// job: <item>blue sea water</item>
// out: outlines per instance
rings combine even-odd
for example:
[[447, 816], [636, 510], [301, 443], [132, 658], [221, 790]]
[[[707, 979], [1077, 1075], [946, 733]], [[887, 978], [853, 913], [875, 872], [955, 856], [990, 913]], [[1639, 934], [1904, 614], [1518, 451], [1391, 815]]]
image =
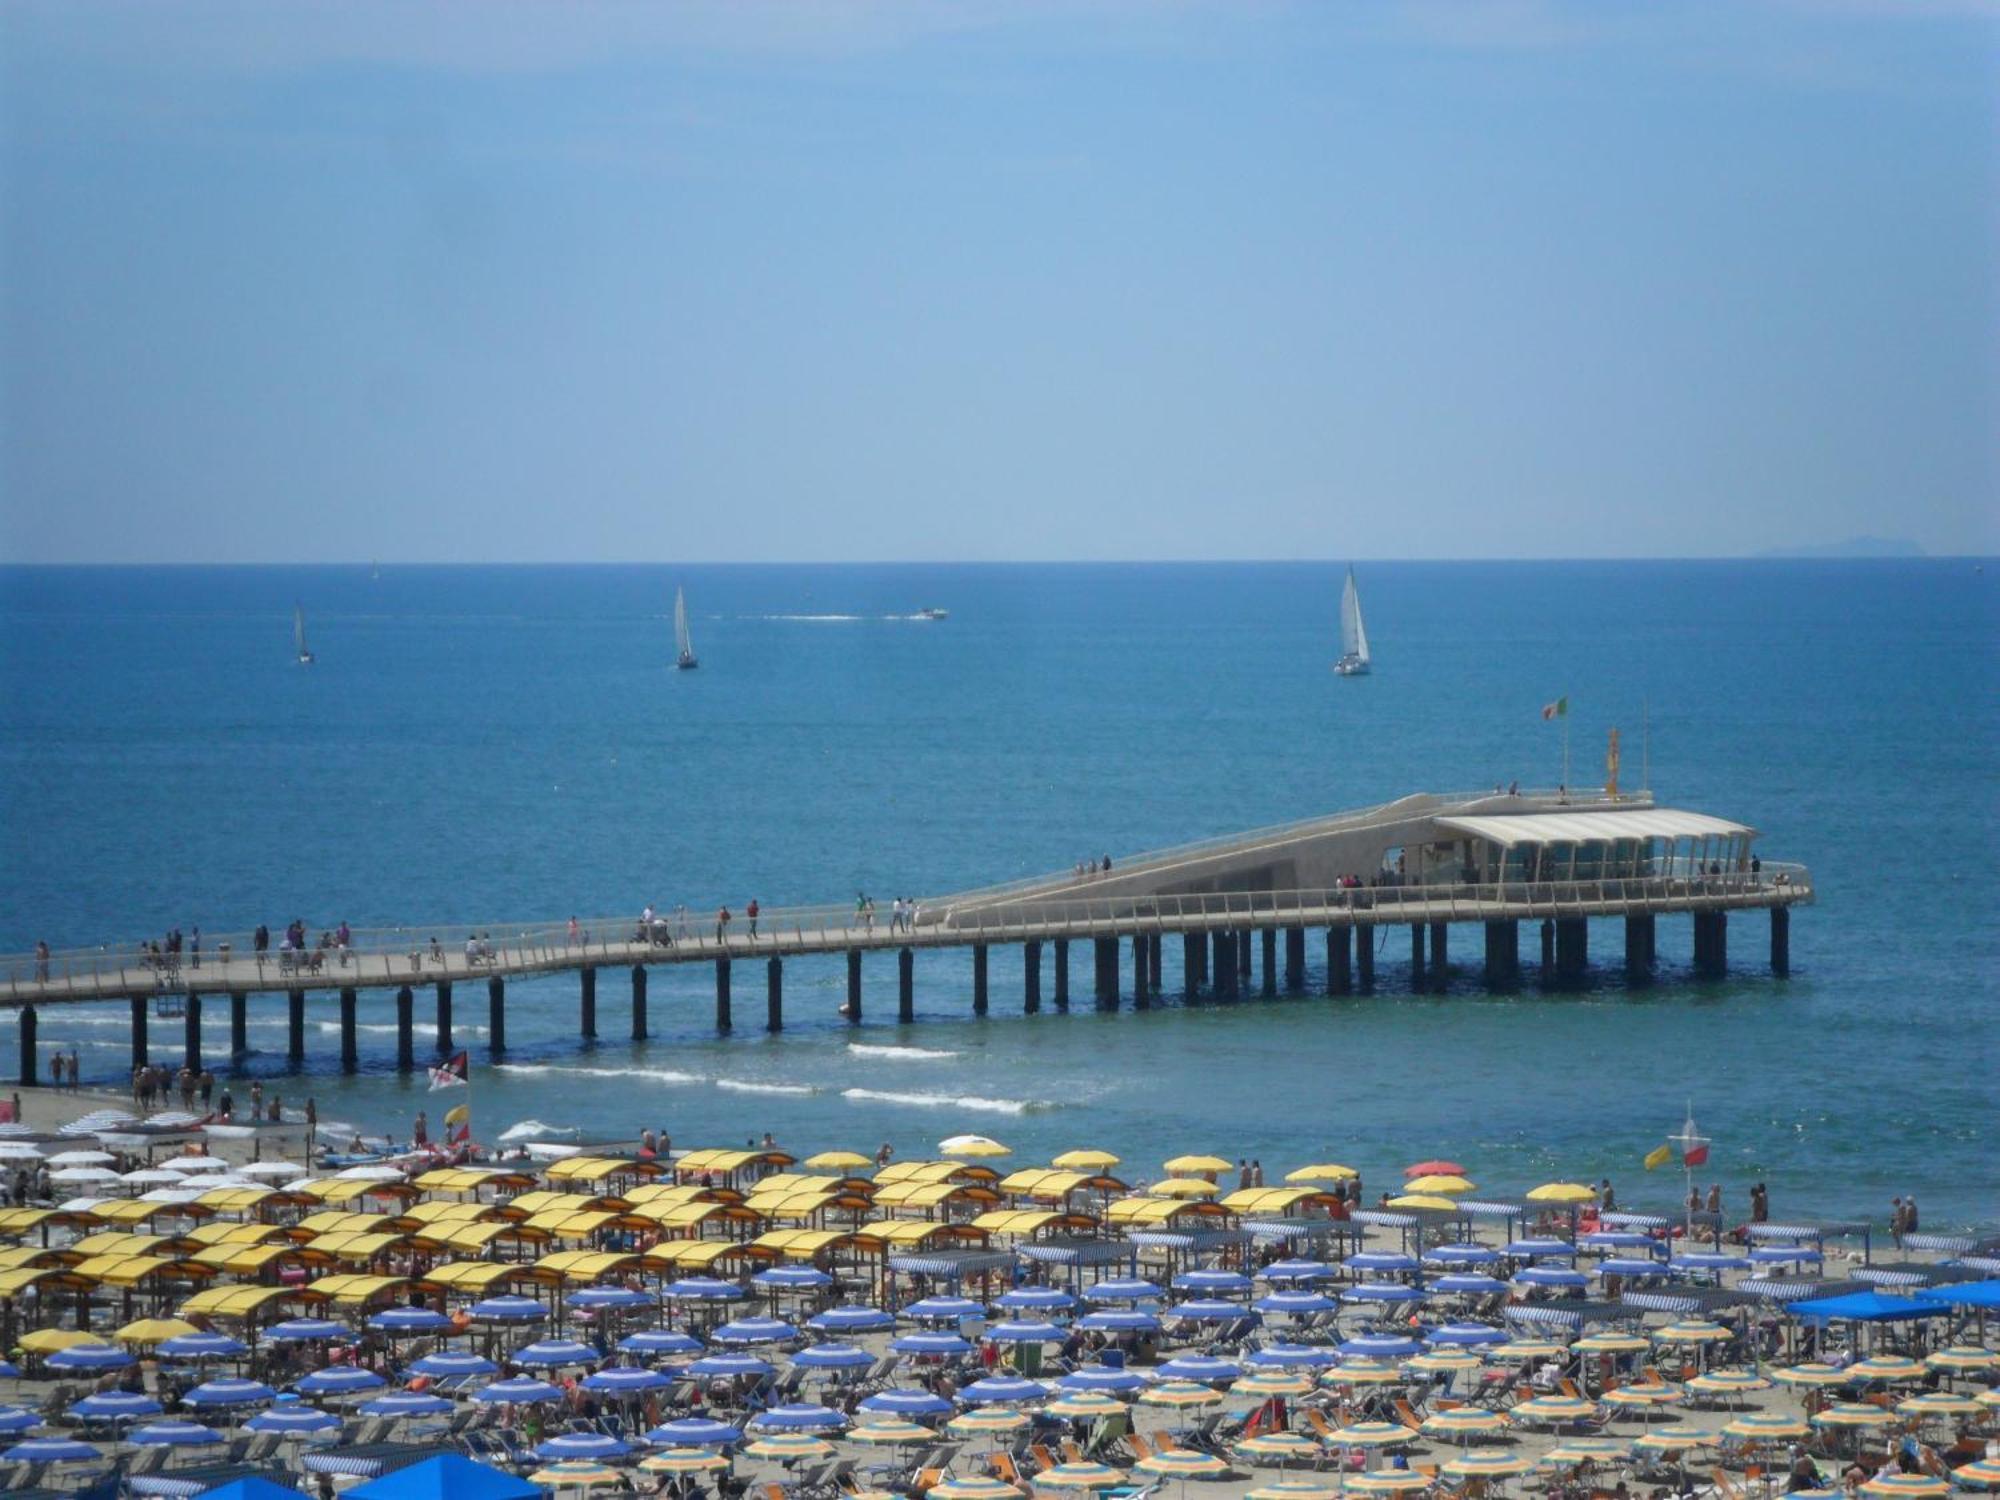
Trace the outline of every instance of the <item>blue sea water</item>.
[[[1021, 1015], [1019, 954], [994, 955], [992, 1016], [973, 1020], [966, 954], [920, 955], [915, 1026], [894, 1023], [894, 959], [870, 957], [865, 1023], [839, 1020], [845, 970], [836, 957], [787, 965], [787, 1031], [763, 1034], [761, 976], [739, 968], [737, 1034], [714, 1037], [710, 970], [654, 968], [649, 1043], [627, 1042], [623, 977], [602, 975], [599, 1042], [579, 1043], [575, 977], [512, 984], [504, 1061], [483, 1049], [483, 995], [458, 996], [482, 1138], [524, 1118], [606, 1135], [665, 1127], [678, 1144], [724, 1144], [769, 1130], [799, 1149], [895, 1143], [907, 1157], [964, 1128], [999, 1135], [1027, 1162], [1082, 1143], [1118, 1150], [1143, 1174], [1184, 1148], [1259, 1158], [1271, 1169], [1337, 1158], [1379, 1183], [1415, 1156], [1453, 1155], [1496, 1193], [1559, 1174], [1618, 1179], [1627, 1202], [1670, 1201], [1679, 1185], [1637, 1167], [1691, 1101], [1733, 1202], [1763, 1178], [1780, 1213], [1875, 1211], [1914, 1188], [1932, 1224], [2000, 1218], [1995, 1140], [2000, 937], [2000, 567], [1943, 561], [1377, 564], [1359, 570], [1377, 673], [1332, 677], [1339, 569], [1331, 564], [537, 568], [0, 569], [0, 949], [130, 942], [172, 926], [418, 924], [451, 940], [468, 926], [633, 915], [643, 905], [780, 904], [938, 892], [1407, 794], [1559, 779], [1562, 733], [1538, 708], [1569, 696], [1575, 783], [1596, 783], [1608, 728], [1623, 729], [1628, 786], [1647, 758], [1658, 798], [1753, 823], [1766, 857], [1810, 863], [1820, 901], [1794, 918], [1790, 980], [1766, 973], [1762, 919], [1733, 922], [1729, 979], [1694, 982], [1685, 922], [1661, 924], [1662, 982], [1631, 990], [1618, 975], [1620, 931], [1600, 925], [1584, 994], [1488, 996], [1478, 981], [1476, 934], [1461, 931], [1448, 995], [1407, 996], [1404, 945], [1385, 943], [1376, 996]], [[388, 996], [365, 996], [363, 1072], [335, 1075], [332, 995], [312, 997], [313, 1076], [267, 1085], [318, 1099], [323, 1116], [405, 1130], [425, 1083], [395, 1074]], [[128, 1060], [124, 1007], [45, 1007], [43, 1040], [79, 1048], [89, 1078], [115, 1080]], [[248, 1075], [284, 1076], [282, 1002], [253, 1001]], [[671, 671], [671, 591], [686, 585], [701, 670]], [[317, 666], [291, 661], [293, 603], [306, 608]], [[0, 1060], [15, 1057], [12, 1015], [0, 1017]]]

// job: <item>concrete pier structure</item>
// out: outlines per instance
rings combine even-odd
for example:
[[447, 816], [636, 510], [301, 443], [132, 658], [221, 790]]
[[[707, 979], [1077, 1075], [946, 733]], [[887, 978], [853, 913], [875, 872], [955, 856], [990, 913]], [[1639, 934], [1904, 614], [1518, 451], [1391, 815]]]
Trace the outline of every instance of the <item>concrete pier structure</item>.
[[[1353, 984], [1352, 965], [1353, 929], [1345, 927], [1327, 929], [1326, 942], [1327, 995], [1340, 996], [1350, 994]], [[1370, 937], [1365, 930], [1361, 935], [1364, 942]]]
[[244, 993], [230, 994], [230, 1054], [232, 1062], [245, 1056], [249, 1051], [247, 1035], [247, 1010], [248, 996]]
[[1773, 973], [1781, 977], [1789, 975], [1789, 907], [1772, 907], [1770, 911], [1770, 966]]
[[[449, 1053], [453, 1048], [453, 987], [450, 979], [439, 979], [435, 987], [435, 1050], [440, 1053]], [[303, 991], [294, 991], [303, 1006]]]
[[844, 1014], [851, 1024], [859, 1022], [863, 1013], [863, 952], [858, 948], [848, 948], [846, 956], [846, 1006]]
[[1024, 979], [1023, 986], [1023, 1009], [1025, 1014], [1034, 1014], [1040, 1011], [1041, 989], [1042, 944], [1040, 940], [1030, 939], [1023, 946]]
[[1588, 965], [1588, 926], [1586, 918], [1560, 918], [1555, 924], [1556, 962], [1556, 975], [1559, 982], [1568, 985], [1580, 982], [1585, 975]]
[[783, 1030], [783, 960], [774, 954], [767, 962], [767, 1030], [773, 1034]]
[[913, 950], [908, 947], [898, 949], [898, 1023], [909, 1024], [914, 1021]]
[[506, 1049], [505, 980], [497, 974], [488, 979], [489, 1016], [488, 1027], [488, 1044], [490, 1053], [503, 1053]]
[[1655, 956], [1656, 920], [1650, 913], [1632, 913], [1625, 916], [1625, 965], [1628, 979], [1643, 980], [1652, 974]]
[[1414, 922], [1409, 928], [1411, 947], [1411, 978], [1410, 987], [1412, 993], [1422, 993], [1426, 986], [1426, 945], [1424, 924]]
[[414, 991], [409, 985], [399, 987], [395, 997], [397, 1068], [403, 1073], [414, 1069]]
[[1277, 959], [1278, 936], [1276, 928], [1267, 926], [1260, 930], [1261, 966], [1261, 993], [1264, 998], [1275, 998], [1278, 992]]
[[130, 998], [131, 1065], [136, 1069], [147, 1065], [149, 1061], [149, 1036], [148, 1031], [150, 1002], [146, 996], [135, 995]]
[[38, 1015], [34, 1004], [21, 1006], [18, 1017], [19, 1068], [17, 1077], [23, 1087], [37, 1086], [39, 1082], [38, 1033]]
[[1139, 933], [1132, 938], [1133, 988], [1134, 1007], [1143, 1009], [1149, 1007], [1152, 987], [1150, 973], [1151, 941], [1149, 934]]
[[1376, 928], [1361, 928], [1356, 935], [1356, 976], [1361, 993], [1372, 993], [1375, 985], [1375, 956]]
[[1520, 977], [1519, 956], [1519, 922], [1509, 921], [1489, 921], [1484, 924], [1485, 940], [1484, 976], [1488, 985], [1498, 989], [1511, 989], [1518, 985]]
[[596, 966], [585, 965], [580, 972], [580, 1018], [579, 1035], [586, 1040], [594, 1040], [597, 1035], [596, 990]]
[[984, 944], [975, 944], [972, 951], [973, 961], [973, 1013], [978, 1016], [986, 1016], [989, 1010], [988, 977], [988, 947]]
[[1056, 938], [1054, 948], [1053, 997], [1058, 1010], [1067, 1010], [1069, 1005], [1069, 940], [1065, 938]]
[[303, 991], [295, 989], [287, 992], [287, 1058], [293, 1067], [302, 1066], [306, 1058], [305, 1037], [305, 1018], [306, 998]]
[[[339, 1022], [340, 1064], [341, 1071], [351, 1073], [358, 1069], [357, 1020], [358, 993], [354, 987], [344, 987], [339, 992]], [[191, 1050], [199, 1050], [199, 1014], [191, 999], [190, 1008], [189, 1041]]]
[[715, 960], [715, 1005], [714, 1026], [719, 1033], [726, 1033], [733, 1029], [731, 960], [726, 956]]
[[630, 1035], [632, 1040], [639, 1041], [647, 1040], [649, 1034], [648, 1013], [648, 975], [644, 965], [634, 965], [631, 970], [631, 1014]]
[[1429, 971], [1432, 987], [1442, 992], [1447, 987], [1449, 962], [1448, 949], [1449, 923], [1434, 920], [1429, 926]]

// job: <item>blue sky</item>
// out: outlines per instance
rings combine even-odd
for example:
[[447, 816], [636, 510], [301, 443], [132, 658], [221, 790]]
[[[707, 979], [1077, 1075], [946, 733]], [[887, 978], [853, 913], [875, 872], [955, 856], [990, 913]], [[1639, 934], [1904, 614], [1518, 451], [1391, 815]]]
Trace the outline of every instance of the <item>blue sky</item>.
[[12, 561], [1029, 559], [1726, 555], [1867, 534], [1907, 537], [1934, 552], [2000, 552], [2000, 308], [1995, 147], [2000, 11], [1978, 1], [1734, 0], [1728, 4], [1001, 3], [218, 4], [14, 0], [0, 12], [0, 553]]

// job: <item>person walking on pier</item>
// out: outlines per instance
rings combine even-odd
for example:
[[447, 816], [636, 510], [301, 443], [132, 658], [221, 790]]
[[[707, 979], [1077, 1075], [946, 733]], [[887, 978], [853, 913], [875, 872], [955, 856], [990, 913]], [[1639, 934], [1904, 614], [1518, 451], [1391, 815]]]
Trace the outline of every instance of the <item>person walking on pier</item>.
[[46, 940], [38, 940], [35, 946], [35, 974], [38, 982], [45, 983], [49, 981], [50, 967], [50, 950]]
[[732, 919], [732, 914], [725, 905], [718, 912], [715, 931], [715, 939], [718, 944], [722, 943], [725, 939], [728, 924]]
[[748, 921], [748, 935], [753, 939], [757, 936], [760, 907], [758, 900], [754, 897], [747, 903], [746, 914]]

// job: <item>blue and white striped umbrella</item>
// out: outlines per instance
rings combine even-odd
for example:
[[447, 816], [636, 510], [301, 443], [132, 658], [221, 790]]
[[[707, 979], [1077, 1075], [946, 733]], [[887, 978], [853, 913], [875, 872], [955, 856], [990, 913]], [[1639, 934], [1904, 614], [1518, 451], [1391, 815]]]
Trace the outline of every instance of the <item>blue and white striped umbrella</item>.
[[341, 1418], [333, 1413], [299, 1403], [288, 1403], [253, 1414], [243, 1426], [250, 1432], [290, 1435], [306, 1435], [335, 1430], [342, 1425]]
[[247, 1379], [231, 1378], [218, 1378], [196, 1386], [181, 1395], [181, 1404], [196, 1407], [230, 1408], [271, 1404], [277, 1399], [277, 1392], [268, 1385]]
[[503, 1295], [476, 1301], [465, 1311], [470, 1321], [482, 1323], [518, 1323], [540, 1321], [548, 1316], [547, 1309], [534, 1298], [512, 1295]]
[[1331, 1267], [1324, 1261], [1300, 1258], [1276, 1261], [1263, 1269], [1261, 1274], [1268, 1283], [1282, 1283], [1313, 1282], [1330, 1278], [1333, 1274]]
[[1575, 1247], [1563, 1240], [1551, 1238], [1527, 1238], [1509, 1242], [1504, 1248], [1504, 1255], [1517, 1260], [1574, 1259], [1576, 1254]]
[[667, 1286], [664, 1294], [670, 1301], [731, 1301], [743, 1299], [747, 1294], [741, 1286], [718, 1278], [692, 1277], [674, 1281]]
[[1100, 1308], [1084, 1315], [1077, 1320], [1076, 1327], [1086, 1332], [1131, 1333], [1150, 1333], [1159, 1331], [1160, 1319], [1153, 1314], [1129, 1308]]
[[1508, 1290], [1507, 1283], [1495, 1277], [1476, 1273], [1455, 1272], [1437, 1277], [1429, 1283], [1430, 1289], [1437, 1293], [1448, 1295], [1484, 1296], [1505, 1294]]
[[1500, 1259], [1500, 1253], [1490, 1247], [1474, 1244], [1454, 1244], [1433, 1247], [1423, 1255], [1422, 1260], [1426, 1265], [1458, 1269], [1491, 1264]]
[[767, 1409], [752, 1420], [750, 1426], [759, 1430], [788, 1431], [826, 1431], [844, 1428], [848, 1419], [840, 1412], [824, 1405], [809, 1403], [791, 1403]]
[[1656, 1242], [1648, 1235], [1637, 1231], [1614, 1231], [1600, 1230], [1580, 1235], [1578, 1242], [1579, 1246], [1596, 1249], [1651, 1249]]
[[141, 1420], [163, 1414], [164, 1408], [160, 1401], [136, 1392], [111, 1391], [92, 1394], [72, 1403], [65, 1414], [74, 1420], [82, 1422], [120, 1422]]
[[137, 1363], [136, 1357], [123, 1349], [110, 1344], [75, 1344], [48, 1355], [46, 1363], [50, 1369], [62, 1371], [106, 1371], [131, 1367]]
[[965, 1318], [984, 1315], [985, 1309], [981, 1303], [963, 1297], [939, 1295], [922, 1298], [900, 1309], [899, 1317], [913, 1321], [955, 1322]]
[[1193, 1269], [1181, 1273], [1173, 1278], [1171, 1286], [1175, 1291], [1194, 1292], [1213, 1297], [1242, 1294], [1252, 1289], [1251, 1279], [1238, 1272], [1220, 1269]]
[[1052, 1322], [1033, 1320], [1011, 1320], [988, 1325], [985, 1337], [995, 1343], [1045, 1344], [1062, 1342], [1067, 1336], [1066, 1330]]
[[248, 1345], [234, 1338], [216, 1333], [198, 1332], [174, 1336], [163, 1341], [156, 1348], [156, 1353], [162, 1358], [191, 1360], [212, 1359], [233, 1359], [246, 1357], [250, 1352]]
[[1456, 1322], [1438, 1326], [1425, 1335], [1425, 1341], [1434, 1346], [1476, 1347], [1506, 1342], [1509, 1336], [1503, 1328], [1476, 1322]]
[[1345, 1303], [1368, 1304], [1407, 1304], [1423, 1300], [1425, 1293], [1416, 1287], [1400, 1283], [1366, 1281], [1341, 1289], [1340, 1300]]
[[743, 1436], [741, 1428], [709, 1418], [690, 1417], [671, 1421], [649, 1430], [645, 1435], [646, 1442], [660, 1446], [683, 1447], [724, 1446], [740, 1442]]
[[611, 1460], [629, 1456], [634, 1450], [630, 1444], [604, 1433], [571, 1432], [547, 1439], [536, 1445], [532, 1451], [536, 1458], [544, 1461]]
[[906, 1419], [947, 1414], [953, 1410], [952, 1402], [928, 1390], [901, 1388], [892, 1388], [869, 1395], [859, 1402], [859, 1409], [870, 1413], [899, 1416]]
[[1251, 1351], [1244, 1359], [1244, 1363], [1253, 1367], [1285, 1369], [1310, 1368], [1316, 1369], [1331, 1366], [1338, 1357], [1331, 1347], [1290, 1344], [1273, 1344]]
[[1343, 1263], [1345, 1268], [1352, 1271], [1373, 1274], [1414, 1272], [1419, 1264], [1416, 1258], [1402, 1252], [1374, 1251], [1363, 1251], [1348, 1257]]
[[1665, 1262], [1634, 1257], [1609, 1256], [1600, 1261], [1594, 1269], [1596, 1274], [1601, 1277], [1617, 1275], [1630, 1279], [1662, 1278], [1669, 1274], [1669, 1268]]
[[1014, 1404], [1044, 1400], [1048, 1394], [1047, 1388], [1037, 1381], [1017, 1376], [994, 1375], [970, 1382], [959, 1390], [957, 1399], [966, 1404]]
[[27, 1439], [0, 1452], [0, 1461], [31, 1463], [85, 1463], [106, 1461], [105, 1456], [93, 1445], [69, 1438], [53, 1436]]
[[752, 1286], [767, 1292], [790, 1292], [816, 1290], [831, 1286], [834, 1278], [825, 1271], [809, 1266], [776, 1266], [756, 1273], [751, 1279]]
[[658, 1307], [658, 1301], [652, 1294], [636, 1289], [612, 1286], [583, 1288], [564, 1297], [565, 1305], [574, 1310], [592, 1310], [637, 1311]]
[[424, 1392], [395, 1391], [365, 1402], [358, 1410], [366, 1416], [407, 1419], [449, 1414], [454, 1409], [452, 1401]]
[[747, 1345], [788, 1342], [798, 1336], [797, 1327], [781, 1319], [754, 1317], [734, 1320], [716, 1327], [710, 1334], [711, 1344], [742, 1344]]
[[1154, 1301], [1164, 1299], [1165, 1290], [1151, 1281], [1135, 1278], [1114, 1278], [1100, 1281], [1084, 1289], [1083, 1296], [1092, 1303]]
[[621, 1339], [616, 1346], [620, 1352], [645, 1356], [656, 1356], [699, 1353], [703, 1346], [693, 1335], [675, 1330], [645, 1330], [632, 1333]]
[[565, 1394], [560, 1388], [548, 1382], [525, 1376], [519, 1376], [493, 1382], [473, 1392], [471, 1399], [480, 1404], [534, 1404], [562, 1400]]
[[396, 1337], [411, 1337], [449, 1333], [454, 1327], [453, 1320], [431, 1308], [405, 1306], [386, 1309], [370, 1317], [366, 1322], [369, 1329]]
[[1677, 1271], [1714, 1271], [1748, 1269], [1752, 1262], [1744, 1255], [1717, 1252], [1685, 1251], [1673, 1256], [1668, 1263], [1671, 1269]]
[[20, 1379], [22, 1373], [19, 1367], [10, 1360], [0, 1359], [0, 1379]]
[[1344, 1359], [1391, 1359], [1407, 1357], [1422, 1352], [1422, 1346], [1414, 1339], [1399, 1335], [1377, 1334], [1363, 1334], [1343, 1341], [1337, 1346], [1339, 1355]]
[[1588, 1279], [1584, 1273], [1572, 1269], [1554, 1266], [1533, 1265], [1516, 1272], [1511, 1279], [1516, 1285], [1533, 1286], [1547, 1288], [1581, 1288], [1587, 1285]]
[[1253, 1325], [1261, 1323], [1262, 1315], [1241, 1303], [1208, 1298], [1195, 1298], [1175, 1304], [1166, 1312], [1169, 1317], [1200, 1322], [1230, 1322], [1247, 1318]]
[[1089, 1365], [1060, 1376], [1056, 1384], [1066, 1392], [1128, 1393], [1145, 1387], [1146, 1380], [1135, 1370], [1094, 1365]]
[[890, 1351], [903, 1354], [964, 1357], [974, 1352], [971, 1343], [958, 1335], [939, 1331], [924, 1331], [900, 1335], [890, 1342]]
[[753, 1355], [738, 1353], [708, 1355], [694, 1361], [687, 1367], [687, 1373], [700, 1378], [724, 1378], [763, 1377], [774, 1373], [774, 1365]]
[[641, 1367], [618, 1366], [600, 1369], [584, 1377], [581, 1383], [585, 1389], [615, 1397], [633, 1397], [642, 1395], [649, 1391], [666, 1388], [672, 1383], [667, 1376], [658, 1371]]
[[264, 1340], [271, 1342], [326, 1342], [346, 1339], [352, 1337], [352, 1331], [342, 1324], [333, 1320], [310, 1318], [295, 1318], [270, 1325], [263, 1333]]
[[1211, 1384], [1234, 1381], [1244, 1375], [1241, 1367], [1234, 1361], [1210, 1355], [1183, 1353], [1170, 1358], [1152, 1372], [1156, 1379], [1189, 1381], [1204, 1384]]
[[562, 1339], [547, 1339], [531, 1343], [515, 1351], [510, 1357], [514, 1364], [528, 1368], [558, 1368], [597, 1364], [603, 1357], [591, 1346], [574, 1340]]
[[807, 1327], [817, 1332], [846, 1334], [884, 1330], [894, 1326], [895, 1320], [891, 1314], [878, 1308], [859, 1306], [843, 1306], [826, 1309], [808, 1320]]
[[353, 1395], [385, 1388], [389, 1382], [381, 1374], [364, 1368], [351, 1366], [330, 1366], [312, 1372], [296, 1381], [295, 1388], [300, 1394], [314, 1396]]
[[995, 1299], [995, 1307], [1012, 1312], [1038, 1311], [1043, 1312], [1067, 1311], [1078, 1304], [1074, 1295], [1060, 1288], [1030, 1286], [1011, 1288]]
[[14, 1435], [32, 1430], [42, 1425], [42, 1417], [36, 1412], [12, 1406], [0, 1408], [0, 1435]]
[[806, 1348], [794, 1356], [791, 1363], [798, 1368], [829, 1371], [863, 1369], [873, 1366], [875, 1357], [863, 1350], [850, 1345], [827, 1343]]
[[1260, 1314], [1298, 1316], [1334, 1311], [1338, 1305], [1334, 1298], [1321, 1292], [1306, 1290], [1272, 1291], [1256, 1299], [1252, 1305]]
[[192, 1447], [213, 1445], [227, 1441], [224, 1433], [205, 1425], [186, 1421], [162, 1421], [133, 1429], [126, 1436], [126, 1442], [140, 1446]]
[[408, 1368], [410, 1373], [435, 1379], [460, 1379], [489, 1377], [499, 1374], [500, 1366], [494, 1361], [472, 1353], [457, 1351], [438, 1351], [415, 1360]]

